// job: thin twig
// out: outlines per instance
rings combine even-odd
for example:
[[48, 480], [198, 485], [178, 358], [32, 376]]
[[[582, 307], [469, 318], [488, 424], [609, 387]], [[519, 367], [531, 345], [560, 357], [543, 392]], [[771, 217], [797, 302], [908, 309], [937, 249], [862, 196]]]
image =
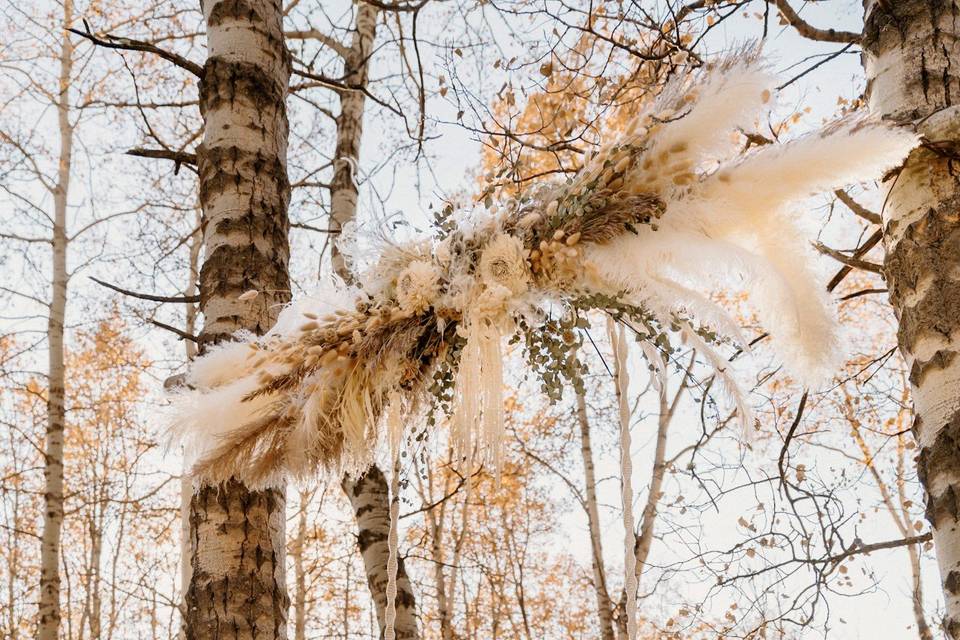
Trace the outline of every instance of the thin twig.
[[182, 339], [188, 340], [200, 344], [200, 339], [199, 337], [182, 330], [178, 328], [156, 320], [151, 318], [146, 318], [146, 321], [157, 327], [174, 333]]

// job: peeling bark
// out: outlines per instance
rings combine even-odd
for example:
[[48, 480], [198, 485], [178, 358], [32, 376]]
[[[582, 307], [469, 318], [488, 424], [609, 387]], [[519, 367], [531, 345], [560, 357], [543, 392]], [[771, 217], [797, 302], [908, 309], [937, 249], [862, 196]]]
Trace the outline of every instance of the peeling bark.
[[[289, 300], [287, 213], [290, 190], [286, 170], [288, 124], [285, 103], [291, 66], [282, 31], [282, 6], [279, 0], [203, 0], [201, 5], [207, 25], [208, 57], [200, 84], [200, 107], [204, 122], [204, 139], [197, 152], [205, 259], [200, 270], [200, 308], [206, 318], [200, 344], [207, 345], [228, 338], [241, 328], [261, 335], [273, 325], [281, 305]], [[269, 640], [286, 638], [288, 599], [285, 581], [285, 493], [283, 487], [252, 491], [235, 479], [218, 486], [200, 486], [190, 500], [191, 577], [186, 596], [185, 637], [189, 640]], [[240, 300], [238, 296], [252, 289], [260, 294], [251, 300]]]
[[895, 3], [866, 0], [863, 44], [870, 110], [897, 123], [914, 124], [930, 143], [914, 151], [901, 171], [894, 177], [884, 214], [885, 272], [892, 303], [900, 321], [898, 343], [908, 365], [915, 412], [914, 430], [921, 448], [918, 471], [928, 494], [927, 516], [932, 528], [946, 601], [944, 628], [950, 638], [960, 638], [960, 523], [960, 367], [960, 278], [960, 194], [955, 149], [960, 127], [960, 112], [953, 102], [960, 93], [960, 79], [954, 63], [960, 59], [960, 44], [956, 39], [960, 8], [955, 0], [901, 0]]

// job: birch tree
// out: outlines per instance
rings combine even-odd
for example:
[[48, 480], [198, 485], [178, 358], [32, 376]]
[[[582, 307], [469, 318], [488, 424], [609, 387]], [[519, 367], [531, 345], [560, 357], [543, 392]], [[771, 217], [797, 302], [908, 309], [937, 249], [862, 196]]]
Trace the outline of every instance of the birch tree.
[[862, 43], [871, 111], [896, 122], [916, 125], [927, 141], [911, 155], [901, 172], [889, 180], [891, 186], [883, 216], [886, 255], [884, 271], [890, 291], [890, 298], [899, 319], [898, 343], [909, 368], [915, 415], [913, 428], [920, 443], [919, 472], [928, 494], [927, 517], [931, 524], [946, 604], [945, 629], [950, 638], [960, 638], [960, 509], [956, 500], [960, 487], [960, 367], [960, 288], [954, 275], [960, 262], [960, 221], [957, 214], [960, 187], [955, 168], [955, 139], [960, 131], [960, 121], [954, 101], [960, 86], [956, 65], [960, 49], [955, 36], [960, 8], [954, 0], [907, 0], [896, 2], [866, 1]]
[[[57, 119], [60, 138], [60, 147], [56, 181], [53, 187], [52, 271], [51, 276], [52, 293], [47, 324], [48, 358], [47, 427], [44, 459], [45, 499], [43, 530], [41, 544], [41, 567], [38, 639], [43, 640], [56, 640], [59, 632], [60, 618], [60, 538], [63, 521], [63, 455], [65, 412], [64, 397], [65, 376], [64, 363], [64, 332], [67, 295], [67, 201], [70, 183], [73, 136], [73, 126], [70, 120], [71, 78], [73, 70], [73, 45], [69, 34], [64, 30], [61, 35], [59, 80], [56, 101]], [[63, 4], [63, 26], [71, 25], [74, 17], [72, 0], [65, 0]]]
[[[336, 88], [340, 109], [336, 117], [336, 141], [332, 160], [333, 176], [329, 185], [330, 205], [328, 228], [334, 235], [330, 253], [331, 271], [345, 282], [352, 282], [353, 278], [340, 250], [336, 234], [357, 218], [359, 167], [371, 61], [381, 11], [373, 4], [358, 0], [355, 4], [355, 15], [350, 44], [343, 44], [330, 35], [314, 29], [287, 32], [287, 38], [316, 40], [336, 53], [343, 67], [343, 86]], [[353, 510], [357, 525], [357, 543], [364, 565], [381, 632], [385, 625], [389, 521], [389, 514], [391, 498], [386, 478], [375, 463], [358, 478], [343, 477], [342, 486]], [[395, 632], [398, 639], [419, 638], [416, 610], [416, 601], [403, 559], [399, 557], [398, 562]]]
[[[200, 342], [208, 346], [242, 329], [262, 335], [274, 323], [280, 306], [289, 299], [287, 220], [289, 185], [286, 172], [287, 122], [285, 103], [290, 73], [290, 61], [282, 31], [282, 6], [275, 0], [228, 1], [206, 0], [201, 4], [207, 28], [208, 54], [200, 82], [200, 105], [204, 123], [203, 141], [196, 151], [204, 222], [204, 255], [200, 273], [201, 308], [205, 322]], [[282, 487], [253, 491], [234, 479], [220, 486], [201, 486], [192, 497], [190, 506], [192, 571], [186, 598], [185, 630], [187, 639], [248, 638], [285, 638], [288, 601], [285, 579], [285, 492]]]
[[863, 32], [855, 33], [811, 25], [785, 0], [775, 0], [784, 21], [796, 28], [801, 35], [815, 40], [862, 45], [868, 103], [871, 113], [906, 126], [916, 126], [926, 142], [915, 150], [901, 170], [887, 178], [889, 191], [881, 216], [885, 254], [883, 271], [899, 323], [898, 345], [908, 367], [915, 415], [913, 430], [921, 448], [917, 469], [927, 492], [927, 518], [931, 524], [946, 604], [945, 630], [951, 638], [960, 638], [960, 512], [955, 498], [960, 484], [960, 456], [956, 446], [960, 413], [960, 364], [957, 360], [958, 320], [960, 316], [960, 296], [953, 273], [960, 256], [957, 251], [958, 223], [956, 209], [960, 191], [954, 168], [956, 158], [953, 140], [960, 124], [953, 102], [960, 78], [953, 67], [960, 50], [954, 36], [960, 7], [955, 0], [865, 0]]

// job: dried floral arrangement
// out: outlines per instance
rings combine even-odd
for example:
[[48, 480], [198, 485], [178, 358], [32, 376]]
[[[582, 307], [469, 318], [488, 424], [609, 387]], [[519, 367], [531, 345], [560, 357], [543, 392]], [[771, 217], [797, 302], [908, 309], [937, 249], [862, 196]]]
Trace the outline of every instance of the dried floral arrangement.
[[269, 334], [219, 346], [193, 363], [187, 378], [191, 388], [175, 397], [173, 428], [197, 459], [193, 468], [200, 479], [213, 482], [235, 476], [256, 487], [324, 471], [338, 474], [364, 470], [385, 438], [396, 444], [405, 414], [424, 413], [430, 426], [448, 422], [454, 444], [464, 454], [476, 447], [495, 469], [501, 457], [504, 342], [520, 344], [546, 395], [556, 400], [566, 384], [580, 385], [583, 366], [577, 355], [587, 313], [601, 311], [629, 328], [653, 370], [662, 370], [671, 350], [671, 336], [693, 346], [711, 362], [745, 418], [749, 412], [714, 345], [723, 341], [745, 346], [736, 323], [708, 295], [713, 286], [746, 286], [780, 357], [797, 377], [811, 381], [828, 369], [836, 351], [833, 322], [806, 255], [806, 243], [790, 206], [812, 195], [877, 177], [899, 163], [916, 143], [915, 134], [863, 118], [848, 119], [792, 141], [742, 152], [742, 137], [771, 107], [774, 79], [758, 62], [740, 57], [675, 79], [628, 128], [589, 157], [575, 177], [532, 187], [518, 197], [465, 210], [446, 209], [437, 216], [434, 237], [385, 247], [374, 265], [358, 274], [357, 285], [292, 304]]

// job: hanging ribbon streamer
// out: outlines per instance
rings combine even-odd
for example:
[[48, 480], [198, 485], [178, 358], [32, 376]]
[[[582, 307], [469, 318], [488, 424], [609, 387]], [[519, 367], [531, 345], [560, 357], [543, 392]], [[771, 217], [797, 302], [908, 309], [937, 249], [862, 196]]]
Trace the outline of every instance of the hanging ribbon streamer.
[[626, 611], [627, 621], [627, 636], [629, 640], [635, 640], [637, 635], [637, 604], [636, 597], [638, 586], [636, 571], [635, 539], [633, 508], [632, 465], [631, 454], [630, 413], [628, 394], [629, 376], [627, 369], [628, 349], [625, 332], [622, 325], [617, 329], [612, 319], [608, 318], [608, 333], [614, 353], [614, 371], [616, 378], [616, 393], [619, 407], [622, 492], [622, 506], [624, 533]]
[[390, 514], [388, 540], [388, 546], [386, 600], [384, 620], [384, 640], [395, 640], [396, 603], [397, 589], [398, 557], [399, 478], [400, 472], [400, 449], [402, 441], [402, 422], [401, 399], [397, 392], [391, 394], [389, 415], [387, 421], [389, 446], [391, 453]]

